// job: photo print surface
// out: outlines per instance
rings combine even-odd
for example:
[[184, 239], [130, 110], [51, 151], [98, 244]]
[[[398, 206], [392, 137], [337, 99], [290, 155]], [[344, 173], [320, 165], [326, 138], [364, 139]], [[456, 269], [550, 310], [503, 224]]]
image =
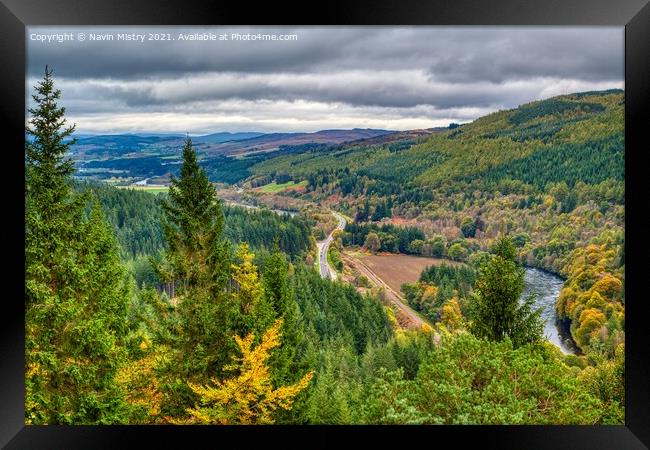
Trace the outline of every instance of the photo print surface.
[[517, 424], [624, 425], [625, 259], [624, 31], [622, 27], [328, 26], [324, 27], [30, 26], [26, 28], [27, 56], [25, 127], [26, 424], [211, 424]]

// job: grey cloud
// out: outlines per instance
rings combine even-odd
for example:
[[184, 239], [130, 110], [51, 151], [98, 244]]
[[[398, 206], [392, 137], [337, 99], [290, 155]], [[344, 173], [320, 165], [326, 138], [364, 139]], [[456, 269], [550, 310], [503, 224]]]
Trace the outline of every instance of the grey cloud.
[[142, 80], [118, 82], [112, 81], [63, 79], [63, 87], [70, 98], [101, 99], [121, 103], [124, 107], [145, 108], [168, 108], [200, 102], [214, 102], [230, 100], [307, 101], [325, 103], [344, 103], [354, 105], [399, 108], [408, 108], [420, 105], [431, 105], [438, 108], [479, 107], [512, 105], [531, 100], [544, 88], [555, 83], [556, 79], [534, 79], [506, 84], [485, 82], [455, 83], [438, 82], [427, 77], [426, 73], [419, 71], [351, 71], [334, 74], [230, 74], [208, 73], [151, 83]]
[[91, 115], [112, 114], [116, 117], [130, 114], [159, 113], [198, 115], [203, 111], [217, 114], [225, 110], [233, 114], [254, 116], [259, 112], [245, 109], [262, 107], [265, 115], [283, 117], [282, 129], [293, 121], [316, 121], [316, 114], [333, 119], [337, 105], [344, 105], [348, 119], [358, 120], [349, 127], [362, 125], [364, 113], [406, 126], [401, 120], [433, 121], [447, 119], [470, 120], [486, 112], [512, 107], [538, 98], [581, 90], [621, 87], [623, 80], [623, 28], [549, 27], [264, 27], [257, 28], [115, 27], [29, 27], [27, 33], [76, 32], [171, 32], [259, 33], [298, 34], [298, 40], [289, 42], [93, 42], [41, 43], [28, 40], [28, 82], [30, 87], [41, 77], [45, 63], [54, 68], [57, 85], [63, 90], [63, 101], [69, 112], [81, 120]]
[[[181, 32], [249, 32], [298, 34], [296, 42], [178, 42], [72, 42], [60, 44], [29, 41], [28, 64], [30, 76], [40, 76], [45, 62], [55, 65], [60, 76], [83, 78], [137, 78], [145, 76], [173, 76], [200, 71], [267, 73], [287, 72], [291, 73], [322, 72], [362, 68], [380, 70], [406, 68], [427, 69], [440, 80], [485, 80], [497, 82], [529, 76], [568, 77], [596, 80], [621, 79], [623, 74], [623, 28], [611, 28], [455, 27], [388, 27], [242, 28], [209, 28], [189, 29], [170, 27], [152, 30], [177, 34]], [[148, 28], [94, 28], [69, 28], [73, 30], [123, 32]], [[32, 27], [27, 32], [48, 32], [54, 29]]]
[[32, 27], [27, 32], [43, 33], [69, 31], [76, 33], [104, 32], [119, 33], [123, 32], [170, 33], [175, 36], [179, 33], [201, 33], [211, 31], [217, 33], [258, 33], [299, 34], [298, 42], [262, 42], [240, 41], [223, 42], [205, 41], [147, 41], [143, 43], [131, 41], [69, 42], [61, 44], [29, 41], [28, 68], [30, 76], [40, 76], [46, 62], [55, 67], [59, 76], [85, 78], [110, 78], [125, 79], [172, 76], [200, 71], [247, 72], [305, 71], [320, 62], [339, 59], [338, 53], [345, 47], [345, 43], [352, 41], [364, 32], [360, 30], [347, 30], [341, 34], [325, 29], [303, 31], [290, 28], [185, 28], [173, 27], [161, 28], [135, 27], [131, 28], [99, 27], [46, 28]]
[[515, 30], [515, 35], [508, 39], [505, 33], [493, 39], [488, 39], [481, 45], [466, 45], [468, 40], [461, 40], [451, 44], [448, 55], [433, 62], [429, 68], [432, 78], [439, 80], [453, 80], [465, 82], [478, 78], [496, 83], [516, 79], [524, 79], [532, 77], [556, 77], [600, 81], [622, 80], [624, 76], [623, 67], [623, 34], [621, 29], [582, 29], [571, 28], [549, 32], [537, 29], [527, 31], [523, 30]]

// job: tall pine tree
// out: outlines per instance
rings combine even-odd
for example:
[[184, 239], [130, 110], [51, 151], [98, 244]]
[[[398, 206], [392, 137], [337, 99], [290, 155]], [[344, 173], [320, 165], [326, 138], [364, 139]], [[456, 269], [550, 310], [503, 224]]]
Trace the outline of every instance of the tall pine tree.
[[125, 335], [126, 309], [129, 294], [125, 282], [117, 245], [101, 209], [96, 203], [87, 209], [87, 197], [73, 193], [71, 188], [72, 162], [64, 157], [74, 141], [65, 141], [73, 134], [74, 126], [65, 127], [65, 108], [56, 105], [62, 92], [55, 90], [51, 71], [46, 66], [44, 79], [35, 86], [34, 107], [29, 109], [31, 126], [26, 127], [26, 210], [25, 223], [26, 371], [26, 422], [32, 424], [95, 424], [118, 423], [124, 421], [124, 406], [121, 393], [115, 382], [115, 374], [124, 359], [122, 341]]
[[223, 238], [224, 218], [220, 203], [214, 187], [209, 181], [204, 169], [199, 166], [196, 153], [192, 146], [191, 138], [187, 138], [182, 152], [183, 162], [179, 178], [172, 178], [168, 201], [162, 203], [167, 217], [163, 226], [168, 249], [167, 258], [171, 270], [166, 274], [166, 278], [180, 282], [185, 292], [194, 288], [209, 287], [212, 294], [219, 294], [224, 288], [228, 279], [229, 259], [227, 253], [227, 247]]
[[270, 358], [270, 365], [272, 369], [272, 380], [278, 385], [287, 382], [292, 382], [297, 379], [296, 352], [302, 339], [300, 317], [300, 310], [293, 294], [288, 274], [288, 262], [284, 253], [280, 252], [277, 240], [272, 252], [265, 264], [263, 278], [267, 302], [272, 306], [276, 317], [283, 319], [281, 332], [283, 336], [282, 344]]
[[171, 340], [167, 343], [174, 351], [167, 369], [166, 401], [163, 406], [165, 414], [174, 415], [183, 414], [185, 409], [196, 400], [185, 382], [206, 382], [210, 376], [223, 375], [223, 368], [236, 350], [232, 329], [237, 320], [238, 309], [233, 297], [228, 291], [231, 259], [227, 243], [223, 237], [224, 217], [215, 189], [209, 181], [205, 170], [199, 166], [197, 156], [188, 137], [183, 148], [183, 162], [179, 178], [173, 178], [168, 198], [164, 203], [165, 219], [163, 225], [167, 246], [162, 263], [155, 263], [155, 269], [163, 280], [177, 286], [172, 304], [176, 305], [177, 320], [172, 321]]

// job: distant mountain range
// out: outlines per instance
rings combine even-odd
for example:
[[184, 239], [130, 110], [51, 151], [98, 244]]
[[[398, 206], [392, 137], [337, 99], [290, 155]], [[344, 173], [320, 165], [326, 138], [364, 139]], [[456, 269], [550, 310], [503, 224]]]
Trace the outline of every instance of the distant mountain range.
[[[216, 133], [191, 137], [202, 164], [213, 182], [239, 183], [252, 177], [258, 177], [260, 183], [270, 181], [279, 174], [281, 179], [304, 180], [321, 172], [346, 169], [357, 177], [366, 177], [372, 181], [376, 192], [399, 192], [406, 184], [427, 188], [449, 182], [512, 179], [542, 187], [549, 182], [567, 181], [570, 186], [577, 182], [597, 183], [605, 179], [621, 177], [623, 156], [622, 133], [624, 97], [621, 90], [569, 94], [533, 102], [484, 116], [470, 123], [441, 128], [401, 131], [371, 129], [323, 130], [312, 133]], [[80, 176], [102, 179], [113, 177], [137, 180], [177, 173], [180, 165], [184, 135], [180, 134], [142, 134], [100, 135], [80, 138], [71, 152]], [[356, 186], [367, 186], [365, 179]]]
[[217, 133], [204, 135], [192, 136], [193, 142], [210, 143], [220, 143], [233, 141], [237, 141], [259, 137], [264, 135], [266, 133], [256, 132], [239, 132], [235, 133], [227, 132], [221, 132]]
[[[323, 130], [311, 133], [301, 133], [222, 132], [204, 135], [190, 136], [194, 144], [199, 151], [210, 154], [245, 154], [251, 152], [264, 152], [276, 150], [282, 145], [323, 144], [336, 144], [391, 134], [395, 131], [374, 129], [362, 129], [356, 128], [348, 130]], [[72, 152], [78, 157], [82, 159], [99, 156], [111, 157], [140, 152], [146, 150], [163, 151], [167, 153], [180, 152], [185, 135], [181, 134], [127, 133], [123, 134], [89, 135], [76, 135], [77, 140]]]
[[[215, 146], [202, 147], [201, 150], [211, 153], [230, 154], [241, 154], [248, 153], [252, 151], [261, 152], [272, 151], [277, 149], [284, 145], [288, 145], [293, 146], [307, 144], [335, 144], [386, 135], [395, 132], [389, 130], [367, 129], [360, 129], [357, 128], [349, 130], [323, 130], [311, 133], [269, 133], [246, 139], [236, 140], [221, 143]], [[198, 144], [203, 143], [202, 137], [199, 136], [192, 140]]]

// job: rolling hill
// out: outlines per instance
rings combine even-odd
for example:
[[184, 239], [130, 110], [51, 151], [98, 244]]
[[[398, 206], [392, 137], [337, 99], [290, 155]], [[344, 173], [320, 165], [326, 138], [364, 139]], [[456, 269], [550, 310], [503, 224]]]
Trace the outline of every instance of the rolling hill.
[[[349, 130], [324, 130], [312, 133], [218, 133], [192, 137], [193, 143], [213, 181], [235, 183], [253, 174], [247, 169], [252, 165], [269, 158], [288, 153], [300, 153], [306, 150], [358, 140], [380, 138], [392, 135], [393, 131], [368, 129], [353, 129]], [[120, 134], [116, 135], [97, 135], [80, 137], [72, 149], [72, 156], [78, 168], [77, 176], [91, 178], [99, 180], [118, 177], [128, 183], [142, 178], [159, 177], [176, 172], [185, 136], [178, 134], [161, 135], [149, 134]]]
[[[362, 129], [353, 129], [349, 130], [323, 130], [312, 133], [270, 133], [230, 142], [225, 142], [212, 146], [205, 146], [200, 149], [209, 154], [243, 155], [253, 152], [265, 152], [277, 150], [282, 146], [296, 146], [308, 144], [335, 144], [380, 136], [389, 134], [394, 132], [386, 130]], [[197, 142], [201, 142], [200, 138], [197, 138]]]
[[264, 135], [264, 133], [256, 132], [241, 132], [239, 133], [223, 132], [205, 135], [193, 136], [193, 142], [200, 143], [217, 144], [226, 142], [237, 141], [254, 138]]
[[418, 186], [437, 186], [446, 181], [512, 178], [541, 186], [545, 182], [567, 178], [570, 184], [580, 181], [595, 183], [611, 177], [621, 179], [623, 172], [623, 93], [619, 89], [609, 91], [577, 93], [529, 103], [514, 109], [496, 112], [455, 128], [431, 134], [422, 140], [406, 136], [387, 145], [357, 142], [331, 147], [327, 151], [307, 152], [268, 159], [251, 167], [252, 172], [261, 175], [272, 173], [286, 173], [299, 179], [319, 171], [332, 170], [343, 167], [376, 181], [409, 183]]
[[[394, 248], [399, 236], [387, 226], [416, 227], [426, 235], [404, 246], [406, 252], [429, 257], [435, 247], [439, 254], [458, 261], [469, 262], [480, 260], [499, 236], [507, 235], [516, 241], [518, 260], [530, 267], [538, 267], [562, 276], [566, 281], [556, 304], [558, 317], [569, 326], [573, 339], [584, 352], [593, 347], [604, 349], [611, 354], [624, 339], [625, 146], [624, 137], [624, 94], [620, 89], [558, 96], [487, 115], [469, 123], [417, 137], [396, 134], [383, 141], [360, 141], [284, 154], [262, 160], [246, 169], [255, 174], [247, 180], [252, 186], [270, 182], [308, 181], [303, 190], [286, 194], [319, 203], [355, 218], [346, 235], [363, 236], [362, 231], [374, 231], [381, 246]], [[357, 239], [354, 245], [363, 245], [365, 241]]]

